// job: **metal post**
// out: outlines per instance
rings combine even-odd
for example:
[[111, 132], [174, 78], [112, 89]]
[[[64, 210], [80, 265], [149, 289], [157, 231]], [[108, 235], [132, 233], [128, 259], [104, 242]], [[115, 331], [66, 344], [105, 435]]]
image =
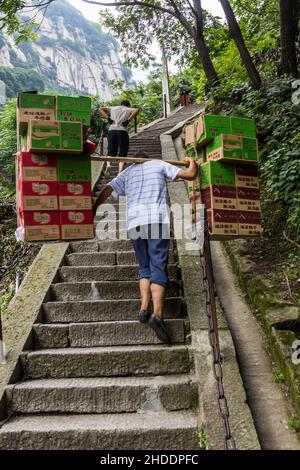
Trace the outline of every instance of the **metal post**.
[[134, 121], [134, 132], [136, 135], [138, 127], [137, 116], [135, 116]]
[[166, 118], [168, 117], [167, 106], [167, 97], [165, 93], [163, 97], [164, 99], [164, 117]]
[[162, 49], [162, 87], [163, 99], [164, 113], [164, 117], [168, 117], [171, 111], [170, 97], [169, 80], [168, 65], [166, 56], [163, 47]]

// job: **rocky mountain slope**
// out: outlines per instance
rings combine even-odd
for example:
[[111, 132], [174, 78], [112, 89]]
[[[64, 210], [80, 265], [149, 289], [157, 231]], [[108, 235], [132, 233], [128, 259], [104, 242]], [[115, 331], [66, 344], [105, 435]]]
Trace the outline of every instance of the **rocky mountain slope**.
[[118, 52], [118, 44], [112, 37], [104, 33], [93, 23], [85, 19], [79, 10], [70, 5], [66, 0], [58, 0], [49, 6], [44, 19], [40, 15], [34, 20], [41, 23], [38, 33], [38, 41], [29, 41], [16, 46], [13, 38], [4, 34], [0, 34], [0, 78], [6, 85], [6, 97], [12, 97], [21, 89], [47, 89], [100, 96], [104, 101], [112, 98], [111, 80], [123, 80], [128, 84], [132, 81], [131, 72], [122, 65]]

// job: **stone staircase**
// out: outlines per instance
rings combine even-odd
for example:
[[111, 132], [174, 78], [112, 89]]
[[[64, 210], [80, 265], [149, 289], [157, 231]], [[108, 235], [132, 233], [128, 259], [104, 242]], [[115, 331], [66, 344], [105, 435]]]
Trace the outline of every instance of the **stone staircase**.
[[[0, 430], [0, 449], [18, 450], [23, 449], [45, 450], [50, 449], [108, 449], [185, 450], [198, 448], [197, 427], [198, 386], [193, 367], [193, 359], [189, 346], [189, 324], [186, 314], [183, 288], [177, 261], [175, 240], [171, 240], [169, 273], [170, 285], [167, 294], [165, 313], [166, 324], [171, 336], [171, 345], [161, 344], [150, 326], [138, 323], [139, 297], [136, 260], [130, 240], [110, 240], [100, 241], [96, 239], [89, 242], [73, 242], [56, 276], [49, 299], [42, 307], [40, 323], [34, 325], [32, 333], [33, 348], [22, 353], [20, 363], [23, 379], [19, 382], [6, 387], [7, 417]], [[141, 143], [159, 159], [158, 145], [148, 146], [140, 136], [130, 150], [134, 153]], [[99, 181], [99, 190], [116, 174], [115, 166], [109, 178], [104, 174]], [[106, 216], [99, 207], [95, 223], [99, 223]], [[151, 129], [153, 135], [162, 131]], [[115, 202], [115, 209], [120, 212]]]

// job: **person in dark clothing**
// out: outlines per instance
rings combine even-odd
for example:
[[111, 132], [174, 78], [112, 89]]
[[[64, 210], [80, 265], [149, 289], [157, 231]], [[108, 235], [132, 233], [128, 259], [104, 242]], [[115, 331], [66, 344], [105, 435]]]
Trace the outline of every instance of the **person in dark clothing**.
[[[127, 157], [129, 146], [129, 137], [127, 127], [130, 121], [136, 117], [139, 111], [139, 108], [131, 108], [130, 102], [126, 100], [122, 101], [120, 106], [106, 107], [99, 108], [100, 113], [109, 120], [110, 126], [108, 136], [108, 156], [112, 156]], [[123, 171], [126, 162], [121, 162], [119, 165], [119, 172]]]

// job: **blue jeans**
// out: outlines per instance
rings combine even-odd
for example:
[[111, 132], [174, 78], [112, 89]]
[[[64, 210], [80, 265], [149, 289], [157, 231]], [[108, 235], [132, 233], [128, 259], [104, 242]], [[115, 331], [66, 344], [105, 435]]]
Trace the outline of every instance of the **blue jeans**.
[[[168, 226], [160, 224], [155, 227], [155, 234], [153, 238], [153, 226], [149, 225], [135, 228], [135, 237], [131, 239], [139, 264], [139, 279], [146, 278], [150, 280], [150, 283], [155, 283], [167, 288], [168, 284], [168, 275], [167, 268], [168, 262], [170, 241], [168, 236], [169, 232]], [[151, 238], [151, 228], [152, 230], [152, 238]], [[140, 236], [136, 235], [140, 232]], [[130, 230], [128, 235], [131, 235]]]

